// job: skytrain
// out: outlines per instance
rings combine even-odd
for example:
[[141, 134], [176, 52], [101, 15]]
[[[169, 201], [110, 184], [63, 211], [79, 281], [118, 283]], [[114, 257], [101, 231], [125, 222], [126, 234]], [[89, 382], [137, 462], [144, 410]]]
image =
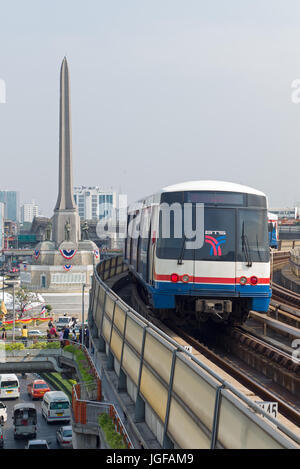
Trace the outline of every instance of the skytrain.
[[268, 309], [271, 295], [270, 280], [270, 256], [269, 249], [267, 199], [265, 194], [253, 188], [228, 182], [203, 180], [183, 183], [166, 187], [157, 193], [142, 199], [132, 208], [128, 209], [127, 230], [124, 257], [129, 266], [129, 270], [140, 286], [144, 299], [158, 316], [176, 317], [184, 321], [190, 319], [198, 324], [208, 320], [233, 324], [244, 323], [250, 310], [265, 313]]

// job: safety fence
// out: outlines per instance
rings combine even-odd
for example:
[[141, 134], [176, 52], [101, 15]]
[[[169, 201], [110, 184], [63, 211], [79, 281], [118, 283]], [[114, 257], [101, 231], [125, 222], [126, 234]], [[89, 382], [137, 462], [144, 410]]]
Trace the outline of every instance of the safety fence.
[[89, 314], [92, 321], [93, 337], [102, 343], [102, 351], [106, 351], [110, 364], [118, 376], [118, 386], [126, 388], [135, 405], [136, 421], [145, 421], [163, 447], [170, 448], [299, 448], [300, 438], [287, 428], [265, 412], [254, 402], [199, 360], [130, 307], [108, 287], [101, 277], [103, 275], [107, 281], [110, 276], [126, 270], [126, 266], [122, 267], [122, 257], [118, 255], [114, 262], [110, 259], [102, 261], [95, 270], [91, 292]]
[[79, 423], [88, 426], [99, 427], [99, 417], [103, 414], [108, 414], [113, 423], [116, 432], [122, 436], [125, 446], [129, 449], [133, 449], [133, 445], [124, 425], [113, 403], [101, 402], [97, 400], [93, 400], [93, 395], [97, 394], [98, 382], [88, 384], [84, 383], [78, 383], [72, 387], [72, 406], [74, 419], [75, 423]]

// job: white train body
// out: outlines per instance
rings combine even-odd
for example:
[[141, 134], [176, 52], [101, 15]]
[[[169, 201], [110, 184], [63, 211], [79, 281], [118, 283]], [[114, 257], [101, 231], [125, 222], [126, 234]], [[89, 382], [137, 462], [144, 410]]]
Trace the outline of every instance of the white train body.
[[[195, 181], [164, 188], [161, 192], [141, 200], [128, 214], [128, 234], [125, 246], [125, 259], [128, 263], [132, 272], [144, 288], [154, 309], [179, 315], [193, 313], [199, 322], [209, 318], [235, 322], [244, 322], [250, 310], [267, 312], [271, 296], [267, 206], [266, 194], [248, 187], [219, 181]], [[184, 225], [189, 218], [189, 229]]]

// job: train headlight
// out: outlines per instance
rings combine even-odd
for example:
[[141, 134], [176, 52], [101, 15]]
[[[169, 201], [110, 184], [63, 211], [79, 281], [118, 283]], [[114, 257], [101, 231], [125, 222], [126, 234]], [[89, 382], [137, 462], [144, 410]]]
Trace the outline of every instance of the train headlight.
[[179, 281], [179, 275], [175, 273], [172, 273], [171, 276], [171, 280], [174, 284], [175, 283]]
[[258, 278], [255, 276], [251, 276], [250, 281], [251, 284], [253, 285], [257, 285], [258, 282]]
[[189, 279], [189, 275], [186, 274], [182, 276], [182, 282], [186, 283], [189, 282], [190, 278]]
[[247, 282], [247, 277], [243, 276], [240, 278], [240, 283], [241, 285], [245, 285]]

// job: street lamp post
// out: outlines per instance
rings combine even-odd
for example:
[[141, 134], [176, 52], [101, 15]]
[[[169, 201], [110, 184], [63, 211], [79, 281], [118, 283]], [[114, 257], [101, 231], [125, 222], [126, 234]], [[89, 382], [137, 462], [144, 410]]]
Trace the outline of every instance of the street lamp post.
[[84, 343], [84, 291], [87, 284], [83, 283], [82, 288], [82, 325], [81, 344], [83, 347]]
[[13, 343], [15, 340], [15, 283], [13, 283]]
[[12, 280], [8, 282], [5, 283], [9, 286], [12, 286], [13, 288], [13, 343], [15, 340], [15, 285], [19, 282]]

